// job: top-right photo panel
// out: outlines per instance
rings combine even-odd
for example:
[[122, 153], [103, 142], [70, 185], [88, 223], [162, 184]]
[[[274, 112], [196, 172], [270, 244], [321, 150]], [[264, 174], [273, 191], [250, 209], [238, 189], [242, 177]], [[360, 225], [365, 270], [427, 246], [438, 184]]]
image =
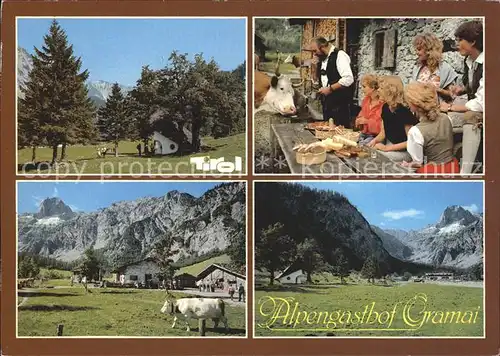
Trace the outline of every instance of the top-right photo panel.
[[467, 176], [484, 174], [484, 18], [442, 17], [434, 18], [315, 18], [255, 17], [254, 21], [253, 102], [254, 173], [309, 176], [320, 175], [365, 175], [374, 176], [415, 175], [440, 177], [454, 175]]

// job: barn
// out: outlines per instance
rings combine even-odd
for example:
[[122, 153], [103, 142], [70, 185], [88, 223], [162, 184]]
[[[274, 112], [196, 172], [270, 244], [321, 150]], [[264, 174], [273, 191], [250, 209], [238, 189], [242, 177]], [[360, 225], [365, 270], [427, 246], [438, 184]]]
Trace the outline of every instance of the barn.
[[186, 273], [181, 273], [183, 274], [176, 275], [175, 278], [178, 288], [196, 288], [196, 277], [190, 274]]
[[218, 264], [211, 264], [198, 274], [197, 279], [198, 283], [211, 285], [214, 284], [223, 285], [225, 291], [231, 285], [236, 289], [242, 284], [245, 286], [246, 277], [243, 275], [236, 272], [232, 271], [225, 267]]
[[114, 274], [114, 281], [121, 284], [131, 284], [139, 283], [145, 285], [150, 282], [155, 284], [159, 284], [158, 273], [160, 273], [160, 269], [157, 263], [151, 258], [147, 258], [142, 260], [130, 263], [122, 266], [110, 272]]

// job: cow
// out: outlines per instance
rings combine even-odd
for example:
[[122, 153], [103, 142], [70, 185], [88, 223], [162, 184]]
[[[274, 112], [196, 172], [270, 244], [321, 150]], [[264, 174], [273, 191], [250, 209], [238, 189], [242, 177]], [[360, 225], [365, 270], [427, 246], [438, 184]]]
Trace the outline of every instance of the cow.
[[297, 84], [292, 84], [291, 79], [284, 75], [280, 74], [279, 70], [280, 62], [280, 56], [278, 52], [278, 58], [274, 74], [271, 78], [266, 74], [257, 70], [254, 72], [254, 103], [256, 108], [255, 112], [262, 111], [268, 111], [276, 113], [279, 113], [284, 116], [296, 115], [297, 111], [294, 100], [294, 87], [298, 87], [303, 83]]
[[225, 315], [225, 304], [223, 300], [219, 298], [182, 298], [177, 300], [167, 299], [160, 311], [165, 314], [169, 314], [174, 316], [174, 321], [171, 328], [174, 328], [178, 319], [183, 319], [185, 322], [187, 327], [187, 331], [190, 332], [189, 319], [212, 319], [214, 322], [214, 328], [218, 327], [219, 320], [222, 321], [226, 329], [228, 328], [227, 319]]

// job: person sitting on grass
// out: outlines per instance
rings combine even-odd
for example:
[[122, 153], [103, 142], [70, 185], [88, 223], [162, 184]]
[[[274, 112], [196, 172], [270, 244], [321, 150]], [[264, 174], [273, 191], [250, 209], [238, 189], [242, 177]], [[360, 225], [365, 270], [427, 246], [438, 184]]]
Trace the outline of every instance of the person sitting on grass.
[[[409, 106], [411, 111], [415, 114], [419, 121], [417, 125], [410, 128], [408, 134], [407, 149], [412, 158], [410, 162], [404, 161], [402, 165], [412, 168], [417, 168], [416, 173], [459, 173], [459, 165], [457, 160], [453, 155], [453, 129], [451, 121], [447, 115], [440, 113], [437, 97], [438, 94], [434, 85], [429, 83], [420, 83], [416, 82], [408, 85], [405, 90], [405, 99]], [[423, 162], [426, 157], [427, 163]]]
[[361, 86], [365, 96], [361, 105], [361, 110], [355, 121], [355, 125], [362, 128], [360, 136], [358, 141], [360, 145], [366, 145], [376, 137], [380, 133], [382, 120], [381, 116], [382, 108], [384, 103], [380, 100], [378, 91], [379, 85], [379, 81], [377, 76], [368, 74], [361, 79]]
[[406, 151], [407, 141], [407, 135], [410, 128], [418, 123], [418, 121], [404, 103], [404, 89], [403, 84], [400, 78], [396, 76], [382, 77], [379, 83], [379, 87], [380, 99], [385, 102], [383, 105], [381, 114], [382, 122], [380, 133], [374, 139], [369, 142], [368, 146], [375, 148], [382, 154], [392, 160], [398, 162], [406, 160], [411, 160], [410, 154]]

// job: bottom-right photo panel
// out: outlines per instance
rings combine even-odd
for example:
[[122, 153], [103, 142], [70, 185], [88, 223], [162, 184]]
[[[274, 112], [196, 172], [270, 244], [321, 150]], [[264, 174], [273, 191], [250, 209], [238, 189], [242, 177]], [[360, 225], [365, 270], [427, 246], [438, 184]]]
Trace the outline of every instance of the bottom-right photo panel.
[[460, 337], [483, 338], [485, 333], [484, 294], [484, 183], [480, 181], [304, 181], [300, 182], [256, 181], [254, 188], [254, 337]]

